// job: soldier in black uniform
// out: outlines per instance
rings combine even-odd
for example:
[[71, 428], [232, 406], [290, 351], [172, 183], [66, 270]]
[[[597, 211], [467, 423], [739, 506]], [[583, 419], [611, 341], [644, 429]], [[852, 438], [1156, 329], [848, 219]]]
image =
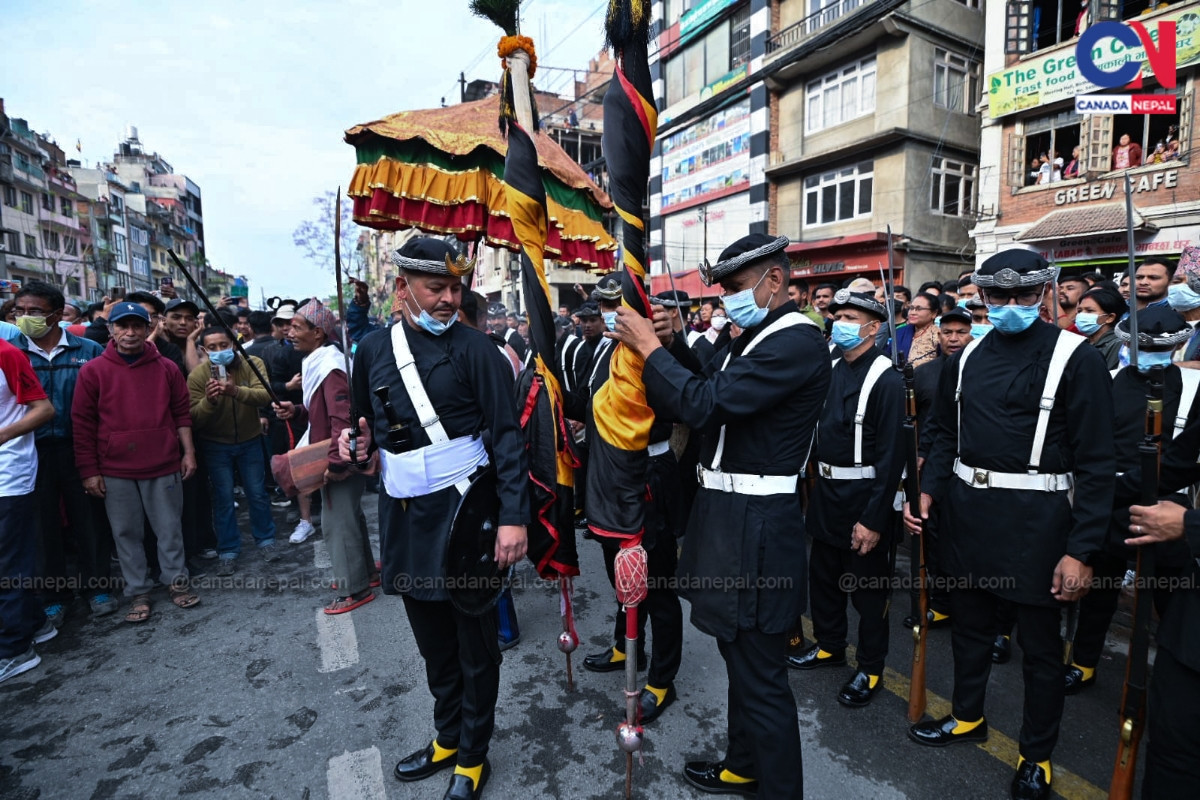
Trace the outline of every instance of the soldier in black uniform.
[[[834, 315], [832, 338], [840, 356], [834, 363], [829, 391], [820, 416], [814, 448], [818, 464], [815, 487], [805, 523], [813, 539], [809, 563], [809, 589], [815, 644], [800, 656], [788, 656], [788, 665], [799, 670], [844, 664], [847, 639], [846, 594], [859, 614], [857, 671], [838, 693], [838, 702], [849, 707], [866, 706], [880, 687], [888, 644], [888, 612], [896, 515], [894, 503], [904, 465], [904, 452], [899, 447], [904, 410], [903, 380], [889, 358], [875, 347], [876, 334], [887, 318], [887, 309], [868, 294], [839, 290], [828, 308]], [[854, 586], [844, 582], [847, 575], [855, 579]]]
[[[529, 514], [524, 443], [513, 393], [513, 372], [486, 334], [456, 322], [464, 284], [448, 267], [458, 254], [441, 240], [421, 237], [411, 240], [392, 256], [399, 271], [396, 301], [404, 317], [388, 330], [372, 332], [358, 344], [351, 383], [357, 406], [365, 412], [360, 450], [388, 441], [389, 422], [385, 407], [372, 390], [387, 386], [393, 408], [412, 436], [405, 452], [381, 450], [382, 476], [379, 498], [384, 593], [401, 594], [417, 646], [426, 664], [428, 686], [434, 698], [434, 739], [398, 763], [393, 774], [402, 781], [420, 780], [448, 767], [455, 767], [445, 799], [479, 798], [491, 771], [486, 756], [494, 724], [501, 658], [493, 615], [465, 615], [451, 603], [446, 580], [446, 553], [450, 527], [466, 482], [491, 462], [496, 470], [500, 509], [495, 558], [502, 567], [517, 562], [527, 551], [526, 526]], [[420, 414], [400, 369], [408, 351], [436, 419]], [[349, 455], [348, 431], [342, 434], [344, 457]], [[490, 448], [484, 448], [483, 433], [490, 433]]]
[[[677, 697], [674, 681], [681, 663], [683, 626], [681, 604], [672, 584], [677, 565], [677, 538], [682, 532], [680, 480], [676, 458], [670, 447], [672, 424], [669, 417], [657, 412], [650, 436], [643, 546], [646, 550], [649, 587], [646, 599], [638, 607], [638, 670], [645, 667], [645, 627], [648, 618], [654, 634], [646, 685], [639, 694], [640, 718], [644, 724], [655, 720]], [[625, 669], [625, 610], [618, 603], [615, 615], [612, 649], [585, 657], [584, 667], [599, 673]], [[682, 327], [676, 323], [675, 327], [663, 326], [659, 338], [673, 356], [692, 368], [699, 368], [682, 338]], [[609, 377], [609, 362], [613, 349], [610, 345], [601, 354], [602, 361], [594, 365], [589, 388], [589, 398], [594, 396]], [[601, 540], [606, 571], [611, 585], [615, 586], [614, 563], [619, 543], [606, 538]], [[601, 296], [601, 308], [606, 320], [613, 319], [621, 300]], [[603, 279], [597, 291], [619, 291], [619, 284], [614, 280], [606, 286]], [[589, 437], [596, 436], [590, 400], [588, 414]], [[650, 302], [661, 306], [664, 302], [674, 304], [677, 300], [654, 297]], [[672, 321], [678, 318], [667, 312], [662, 315]]]
[[[1061, 619], [1063, 604], [1081, 597], [1091, 577], [1090, 561], [1102, 547], [1108, 522], [1114, 478], [1110, 381], [1101, 356], [1080, 337], [1039, 319], [1039, 309], [1057, 271], [1033, 251], [1011, 249], [988, 258], [973, 276], [987, 304], [993, 331], [965, 348], [945, 365], [939, 386], [937, 436], [923, 473], [922, 517], [936, 501], [944, 509], [941, 552], [947, 575], [956, 580], [951, 595], [955, 683], [951, 715], [912, 726], [908, 736], [922, 745], [937, 746], [987, 739], [984, 702], [990, 666], [997, 604], [1001, 598], [1014, 603], [1024, 664], [1025, 687], [1024, 718], [1019, 737], [1020, 760], [1009, 791], [1018, 800], [1050, 797], [1052, 777], [1050, 758], [1058, 736], [1063, 704]], [[919, 531], [921, 521], [905, 516], [911, 530]]]
[[[1200, 512], [1169, 501], [1160, 500], [1155, 507], [1132, 506], [1127, 546], [1168, 545], [1185, 549], [1188, 561], [1157, 628], [1157, 651], [1149, 690], [1148, 727], [1149, 736], [1142, 789], [1143, 800], [1171, 800], [1196, 796], [1196, 778], [1200, 773]], [[1160, 491], [1169, 492], [1200, 482], [1200, 425], [1192, 423], [1164, 449], [1160, 474]], [[1118, 504], [1136, 501], [1141, 473], [1137, 467], [1118, 479]]]
[[[1144, 437], [1148, 370], [1155, 365], [1163, 365], [1163, 421], [1162, 439], [1164, 447], [1197, 417], [1197, 390], [1200, 386], [1200, 371], [1180, 368], [1171, 362], [1172, 353], [1190, 338], [1192, 329], [1180, 314], [1169, 306], [1148, 306], [1138, 313], [1139, 344], [1137, 369], [1120, 368], [1114, 375], [1112, 389], [1115, 416], [1112, 424], [1118, 475], [1131, 470], [1140, 463], [1138, 447]], [[1072, 663], [1066, 668], [1065, 693], [1073, 696], [1094, 684], [1107, 633], [1119, 600], [1122, 580], [1128, 563], [1136, 554], [1123, 543], [1129, 534], [1124, 515], [1117, 514], [1109, 527], [1106, 547], [1093, 560], [1094, 585], [1080, 603]], [[1155, 547], [1156, 577], [1178, 576], [1190, 559], [1181, 544], [1177, 547]], [[1129, 321], [1127, 317], [1116, 326], [1116, 336], [1124, 345], [1130, 342]], [[1176, 493], [1163, 499], [1190, 507], [1187, 493]], [[1155, 599], [1161, 616], [1165, 610], [1166, 593], [1155, 592]]]
[[691, 620], [700, 630], [715, 637], [729, 674], [728, 748], [723, 759], [687, 763], [684, 778], [703, 791], [748, 794], [779, 800], [803, 797], [801, 749], [794, 697], [789, 686], [785, 661], [786, 633], [800, 612], [805, 594], [806, 554], [797, 480], [829, 383], [830, 363], [820, 330], [788, 300], [787, 238], [752, 233], [725, 249], [716, 265], [701, 272], [706, 283], [720, 282], [731, 321], [743, 330], [730, 347], [717, 353], [704, 376], [694, 374], [662, 347], [651, 322], [622, 307], [614, 336], [644, 357], [643, 378], [650, 403], [702, 435], [700, 485], [691, 514], [679, 564], [680, 592], [691, 601]]

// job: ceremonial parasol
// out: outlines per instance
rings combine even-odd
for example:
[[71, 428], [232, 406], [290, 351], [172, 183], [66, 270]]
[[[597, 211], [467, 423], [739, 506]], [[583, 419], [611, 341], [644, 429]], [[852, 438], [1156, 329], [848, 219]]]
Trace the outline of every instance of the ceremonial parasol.
[[[508, 209], [504, 178], [508, 144], [497, 126], [501, 102], [500, 94], [443, 108], [401, 112], [347, 129], [344, 140], [355, 147], [358, 163], [347, 193], [353, 200], [353, 218], [357, 224], [381, 230], [397, 230], [412, 227], [434, 234], [451, 234], [466, 242], [484, 241], [488, 245], [518, 252], [522, 249]], [[565, 266], [576, 265], [586, 269], [609, 270], [613, 266], [616, 243], [602, 225], [603, 212], [613, 207], [609, 198], [574, 160], [551, 138], [540, 132], [532, 135], [549, 219], [545, 249], [546, 256]]]

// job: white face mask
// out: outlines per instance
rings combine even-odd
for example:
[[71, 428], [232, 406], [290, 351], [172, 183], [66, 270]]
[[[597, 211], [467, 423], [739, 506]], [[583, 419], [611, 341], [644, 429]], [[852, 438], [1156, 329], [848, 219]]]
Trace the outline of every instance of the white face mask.
[[714, 315], [710, 321], [712, 327], [718, 331], [722, 330], [726, 325], [728, 321], [727, 317]]

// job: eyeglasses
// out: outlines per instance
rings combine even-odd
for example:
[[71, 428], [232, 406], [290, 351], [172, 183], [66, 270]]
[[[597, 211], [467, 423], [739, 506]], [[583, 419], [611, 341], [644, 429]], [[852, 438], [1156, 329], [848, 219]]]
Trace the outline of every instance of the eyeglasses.
[[14, 317], [19, 318], [27, 316], [37, 319], [44, 319], [58, 312], [47, 312], [40, 310], [26, 310], [17, 308], [13, 310]]
[[913, 305], [909, 307], [909, 311], [926, 312], [931, 313], [933, 309], [928, 307], [922, 306], [917, 306]]
[[1033, 289], [1021, 288], [1009, 290], [990, 288], [983, 291], [985, 302], [990, 305], [1009, 305], [1014, 298], [1020, 306], [1033, 306], [1039, 302], [1043, 295], [1044, 285]]

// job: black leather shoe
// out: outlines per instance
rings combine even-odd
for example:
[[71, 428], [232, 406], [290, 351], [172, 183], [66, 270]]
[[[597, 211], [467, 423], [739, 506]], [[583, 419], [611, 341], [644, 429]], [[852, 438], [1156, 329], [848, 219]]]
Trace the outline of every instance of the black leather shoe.
[[957, 723], [951, 714], [938, 720], [924, 721], [910, 727], [908, 732], [909, 738], [920, 744], [933, 747], [941, 747], [966, 742], [979, 742], [986, 741], [988, 737], [988, 729], [986, 720], [969, 732], [955, 735], [953, 731]]
[[[626, 660], [614, 660], [612, 647], [601, 653], [589, 655], [584, 658], [584, 667], [590, 671], [603, 673], [621, 671], [625, 670]], [[647, 666], [647, 661], [644, 653], [639, 655], [637, 662], [637, 671], [644, 671]]]
[[804, 637], [801, 631], [795, 631], [788, 634], [786, 646], [786, 656], [800, 656], [806, 649]]
[[787, 663], [789, 667], [801, 670], [808, 670], [830, 666], [844, 666], [846, 662], [844, 650], [832, 653], [828, 658], [817, 658], [820, 650], [820, 645], [814, 645], [798, 656], [787, 656]]
[[485, 759], [477, 788], [473, 783], [470, 777], [457, 773], [452, 775], [450, 784], [442, 800], [479, 800], [482, 796], [483, 791], [491, 772], [490, 763]]
[[409, 782], [421, 780], [456, 764], [456, 760], [453, 756], [449, 756], [439, 761], [434, 761], [434, 749], [432, 743], [426, 747], [411, 754], [397, 763], [394, 770], [394, 775], [399, 781]]
[[1065, 682], [1064, 693], [1067, 695], [1074, 695], [1079, 694], [1082, 690], [1091, 686], [1095, 683], [1096, 675], [1094, 671], [1090, 678], [1084, 678], [1084, 674], [1082, 670], [1076, 666], [1072, 665], [1065, 669]]
[[1003, 664], [1008, 662], [1011, 658], [1011, 637], [1001, 635], [997, 635], [992, 648], [992, 662], [998, 664]]
[[1037, 763], [1026, 760], [1021, 763], [1017, 770], [1010, 787], [1010, 795], [1013, 800], [1047, 800], [1051, 795], [1051, 787], [1044, 771]]
[[662, 702], [658, 702], [657, 698], [649, 689], [643, 688], [639, 696], [639, 703], [641, 715], [640, 720], [642, 724], [648, 724], [658, 717], [669, 706], [675, 701], [677, 696], [675, 688], [672, 684], [668, 686]]
[[837, 697], [838, 702], [847, 707], [862, 707], [867, 706], [882, 685], [882, 676], [877, 680], [874, 689], [870, 685], [870, 675], [860, 670], [846, 683], [841, 688]]
[[735, 794], [756, 798], [758, 789], [758, 781], [754, 780], [746, 783], [734, 783], [721, 780], [720, 776], [724, 768], [724, 762], [704, 762], [689, 762], [685, 765], [684, 772], [685, 780], [694, 787], [709, 793], [720, 794]]
[[[951, 621], [949, 615], [945, 615], [939, 619], [934, 617], [936, 616], [932, 609], [927, 612], [927, 629], [933, 629], [949, 627]], [[903, 623], [905, 628], [910, 629], [916, 626], [916, 617], [910, 614], [904, 618]]]

